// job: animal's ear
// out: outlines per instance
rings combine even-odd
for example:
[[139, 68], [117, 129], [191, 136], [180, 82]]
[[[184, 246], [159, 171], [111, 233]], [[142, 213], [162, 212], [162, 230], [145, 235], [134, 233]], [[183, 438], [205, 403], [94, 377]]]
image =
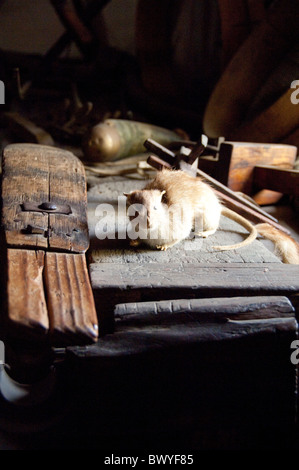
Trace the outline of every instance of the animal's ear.
[[129, 199], [133, 198], [131, 197], [135, 195], [140, 191], [136, 190], [132, 190], [131, 192], [127, 193], [124, 192], [123, 195], [127, 197]]
[[133, 190], [128, 193], [124, 192], [123, 195], [127, 197], [129, 197], [133, 195], [136, 191]]
[[161, 201], [163, 196], [166, 192], [166, 190], [162, 190], [164, 191], [161, 191], [160, 195], [161, 197]]

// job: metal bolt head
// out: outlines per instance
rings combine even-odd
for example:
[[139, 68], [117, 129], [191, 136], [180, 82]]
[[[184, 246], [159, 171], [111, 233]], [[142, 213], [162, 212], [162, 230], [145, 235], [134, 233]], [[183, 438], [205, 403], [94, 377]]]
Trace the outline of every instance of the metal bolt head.
[[57, 207], [54, 203], [50, 202], [46, 202], [42, 203], [39, 207], [42, 209], [49, 210], [53, 210], [53, 211], [57, 209]]

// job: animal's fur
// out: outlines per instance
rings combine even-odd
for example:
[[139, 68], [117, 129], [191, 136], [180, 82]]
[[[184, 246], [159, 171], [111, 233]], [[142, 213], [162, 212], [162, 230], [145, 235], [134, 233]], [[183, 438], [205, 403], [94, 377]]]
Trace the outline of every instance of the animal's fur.
[[273, 242], [274, 246], [274, 252], [284, 263], [291, 264], [299, 264], [299, 244], [290, 236], [281, 231], [266, 223], [258, 224], [257, 223], [256, 228], [259, 234]]
[[[145, 207], [144, 215], [147, 219], [147, 227], [145, 232], [151, 231], [151, 237], [145, 236], [141, 239], [148, 245], [164, 250], [187, 237], [194, 228], [196, 234], [206, 237], [216, 232], [219, 226], [221, 214], [239, 223], [249, 231], [250, 235], [243, 241], [234, 245], [213, 247], [218, 250], [230, 250], [246, 246], [256, 238], [257, 234], [255, 227], [243, 217], [233, 211], [222, 206], [211, 186], [199, 178], [195, 178], [182, 171], [163, 170], [158, 172], [154, 180], [147, 184], [143, 190], [134, 191], [126, 195], [128, 204], [139, 204]], [[196, 222], [199, 218], [201, 223], [200, 231], [196, 230]], [[165, 224], [169, 219], [168, 233]]]

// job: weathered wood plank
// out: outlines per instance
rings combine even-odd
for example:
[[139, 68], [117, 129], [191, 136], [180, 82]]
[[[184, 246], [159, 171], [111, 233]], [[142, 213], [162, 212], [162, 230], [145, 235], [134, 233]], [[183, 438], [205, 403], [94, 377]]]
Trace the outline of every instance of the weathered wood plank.
[[59, 205], [67, 202], [71, 207], [71, 214], [67, 215], [57, 213], [49, 214], [49, 226], [51, 230], [49, 240], [49, 248], [53, 249], [70, 251], [82, 253], [88, 249], [89, 244], [89, 240], [87, 220], [87, 196], [85, 174], [84, 166], [79, 159], [69, 152], [62, 152], [49, 159], [49, 200], [55, 204]]
[[[96, 357], [100, 360], [104, 358], [112, 358], [150, 353], [170, 348], [180, 348], [184, 345], [188, 348], [193, 348], [196, 344], [230, 340], [236, 341], [240, 339], [247, 341], [257, 335], [274, 335], [279, 332], [287, 333], [295, 339], [298, 328], [294, 309], [290, 301], [285, 297], [278, 296], [268, 297], [259, 296], [250, 298], [239, 297], [227, 298], [199, 299], [182, 299], [167, 301], [145, 302], [115, 305], [115, 333], [102, 338], [96, 345], [81, 349], [76, 347], [71, 349], [76, 355], [86, 357]], [[233, 358], [227, 358], [229, 362]]]
[[41, 339], [46, 339], [49, 327], [48, 315], [46, 301], [44, 293], [43, 282], [44, 252], [31, 250], [7, 249], [7, 267], [8, 271], [7, 294], [7, 319], [4, 318], [4, 325], [7, 321], [8, 334], [14, 336], [19, 333], [23, 334], [23, 340], [29, 335]]
[[63, 346], [67, 344], [87, 344], [98, 339], [98, 324], [94, 301], [84, 254], [47, 253], [40, 251], [8, 248], [7, 253], [7, 282], [5, 308], [1, 318], [2, 325], [10, 337], [20, 337], [24, 340], [44, 341], [44, 343], [50, 345]]
[[[168, 301], [142, 302], [116, 305], [115, 312], [115, 331], [118, 338], [128, 342], [131, 353], [134, 349], [130, 336], [134, 335], [135, 352], [140, 352], [145, 346], [150, 349], [163, 345], [164, 347], [180, 343], [189, 343], [205, 341], [218, 341], [232, 338], [236, 339], [242, 337], [247, 339], [250, 335], [261, 334], [282, 330], [296, 333], [298, 327], [295, 315], [295, 310], [288, 298], [279, 296], [267, 297], [252, 297], [215, 298], [209, 299], [180, 299]], [[147, 336], [153, 334], [151, 339]]]
[[165, 352], [170, 349], [175, 350], [184, 346], [188, 349], [191, 349], [197, 345], [205, 343], [210, 343], [211, 345], [220, 341], [237, 341], [244, 340], [245, 342], [256, 336], [270, 335], [274, 336], [280, 332], [289, 333], [292, 339], [296, 339], [297, 325], [295, 318], [269, 319], [265, 322], [260, 321], [250, 322], [243, 324], [240, 322], [230, 322], [223, 324], [213, 324], [203, 323], [199, 325], [192, 323], [171, 325], [166, 328], [164, 324], [149, 325], [145, 325], [137, 327], [118, 329], [111, 335], [104, 336], [101, 340], [95, 344], [80, 349], [80, 346], [72, 348], [77, 356], [83, 358], [96, 358], [101, 365], [101, 359], [108, 358], [112, 359], [121, 357], [125, 360], [132, 355], [149, 354], [156, 352]]
[[98, 336], [98, 325], [92, 290], [90, 284], [85, 256], [82, 254], [58, 253], [53, 253], [47, 252], [45, 262], [45, 286], [47, 298], [49, 315], [51, 342], [60, 346], [64, 344], [84, 344], [88, 342], [96, 341]]
[[116, 305], [115, 312], [115, 319], [118, 329], [130, 325], [135, 326], [145, 324], [149, 325], [154, 324], [173, 324], [194, 322], [225, 323], [232, 321], [248, 322], [262, 320], [273, 320], [273, 318], [280, 319], [294, 317], [294, 308], [288, 298], [280, 296], [262, 297], [263, 296], [251, 297], [216, 298], [204, 299], [183, 299], [148, 302], [125, 303]]
[[[33, 203], [39, 204], [43, 201], [48, 201], [49, 182], [48, 165], [46, 153], [42, 149], [45, 147], [26, 144], [16, 144], [7, 146], [4, 150], [3, 155], [2, 201], [3, 199], [2, 218], [2, 224], [5, 235], [7, 246], [17, 246], [45, 248], [48, 246], [47, 236], [48, 226], [48, 216], [44, 213], [22, 211], [22, 204], [29, 201]], [[41, 233], [32, 233], [32, 230], [39, 231]], [[35, 156], [31, 157], [32, 148]]]
[[108, 263], [91, 263], [90, 270], [93, 289], [103, 288], [125, 290], [138, 294], [140, 290], [151, 291], [156, 289], [165, 290], [176, 289], [194, 291], [210, 291], [221, 289], [225, 291], [230, 290], [250, 293], [259, 292], [280, 293], [295, 293], [299, 291], [299, 265], [285, 265], [281, 263], [269, 263], [259, 264], [253, 263], [243, 264], [235, 263], [225, 264], [221, 263], [217, 264], [213, 263], [204, 265], [172, 264], [153, 263], [145, 265], [133, 263], [128, 264]]
[[[86, 251], [89, 245], [87, 218], [87, 200], [85, 174], [83, 164], [70, 152], [53, 147], [34, 144], [10, 144], [3, 151], [3, 178], [2, 193], [3, 205], [2, 220], [7, 246], [37, 247], [71, 251], [81, 253]], [[65, 206], [66, 202], [71, 209], [64, 214], [57, 206]], [[45, 204], [50, 203], [54, 209], [41, 211]], [[33, 210], [35, 205], [38, 210]]]
[[117, 304], [146, 301], [181, 299], [184, 298], [189, 299], [209, 297], [221, 297], [273, 295], [282, 295], [291, 296], [299, 293], [299, 265], [285, 265], [281, 263], [273, 263], [257, 264], [253, 263], [243, 264], [236, 263], [224, 264], [216, 264], [212, 263], [208, 265], [170, 264], [151, 263], [145, 265], [133, 263], [128, 264], [106, 263], [91, 263], [90, 268], [91, 281], [100, 324], [103, 331], [111, 331], [114, 326], [114, 309]]

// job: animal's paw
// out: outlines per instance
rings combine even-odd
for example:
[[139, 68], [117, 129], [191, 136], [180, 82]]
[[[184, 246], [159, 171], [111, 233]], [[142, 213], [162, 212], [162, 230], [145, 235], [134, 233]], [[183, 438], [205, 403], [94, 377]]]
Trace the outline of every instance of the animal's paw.
[[196, 232], [196, 235], [199, 237], [206, 238], [209, 236], [204, 232]]
[[196, 232], [195, 234], [200, 237], [205, 238], [206, 238], [211, 235], [213, 235], [216, 231], [216, 229], [211, 229], [213, 230], [209, 230], [200, 232]]

